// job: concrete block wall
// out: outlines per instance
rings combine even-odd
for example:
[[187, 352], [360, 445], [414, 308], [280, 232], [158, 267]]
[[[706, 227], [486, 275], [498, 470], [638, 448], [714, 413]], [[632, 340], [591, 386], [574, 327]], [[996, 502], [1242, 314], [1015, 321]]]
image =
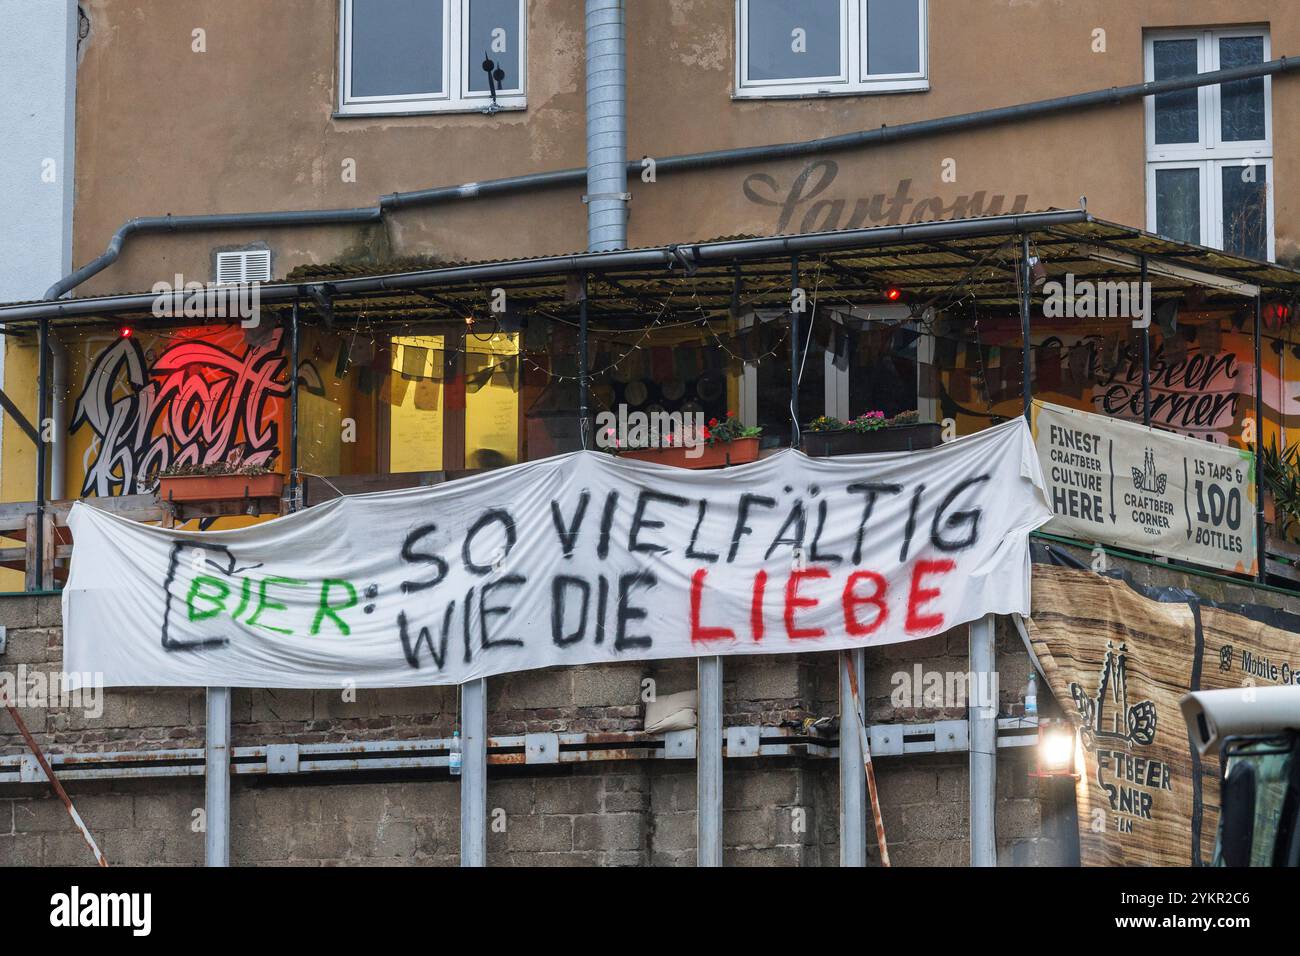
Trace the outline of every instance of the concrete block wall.
[[[487, 795], [489, 865], [689, 866], [695, 863], [696, 782], [693, 762], [597, 761], [581, 765], [491, 768]], [[236, 777], [232, 789], [232, 862], [250, 865], [455, 865], [458, 861], [459, 783], [444, 772], [275, 779]], [[728, 759], [724, 779], [724, 863], [737, 866], [837, 865], [838, 859], [838, 767], [835, 759], [794, 758]], [[662, 661], [528, 672], [489, 681], [489, 733], [496, 735], [551, 731], [613, 732], [642, 729], [646, 688], [664, 695], [695, 687], [695, 663]], [[233, 743], [318, 742], [445, 736], [456, 726], [457, 689], [450, 687], [384, 691], [235, 691], [233, 707]], [[196, 866], [203, 858], [201, 778], [68, 783], [73, 799], [112, 862]], [[894, 865], [964, 865], [968, 860], [966, 756], [884, 758], [875, 763]], [[58, 752], [201, 747], [205, 701], [201, 690], [106, 690], [103, 716], [95, 720], [73, 710], [30, 708], [23, 715], [43, 748]], [[804, 720], [838, 713], [836, 654], [731, 658], [724, 665], [725, 724], [799, 727]], [[45, 785], [0, 785], [0, 865], [89, 864], [90, 853]], [[1068, 854], [1068, 834], [1049, 825], [1047, 806], [1028, 778], [1025, 752], [1005, 752], [999, 768], [999, 854], [1004, 863], [1054, 863]], [[890, 699], [896, 675], [912, 669], [966, 671], [965, 627], [929, 640], [867, 651], [867, 707], [870, 721], [962, 718], [964, 707], [932, 708], [896, 713]], [[0, 670], [61, 670], [61, 631], [57, 596], [2, 596], [0, 616], [10, 639]], [[1000, 698], [1004, 714], [1018, 712], [1029, 663], [1013, 628], [999, 631]], [[7, 717], [0, 714], [0, 754], [26, 750]]]

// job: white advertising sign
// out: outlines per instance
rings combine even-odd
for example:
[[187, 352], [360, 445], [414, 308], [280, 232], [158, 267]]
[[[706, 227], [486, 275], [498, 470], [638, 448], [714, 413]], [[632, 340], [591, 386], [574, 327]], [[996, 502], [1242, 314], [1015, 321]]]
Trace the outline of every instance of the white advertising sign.
[[1045, 531], [1242, 573], [1255, 573], [1257, 567], [1254, 458], [1249, 451], [1190, 438], [1115, 419], [1036, 401], [1033, 408], [1034, 438], [1054, 515]]

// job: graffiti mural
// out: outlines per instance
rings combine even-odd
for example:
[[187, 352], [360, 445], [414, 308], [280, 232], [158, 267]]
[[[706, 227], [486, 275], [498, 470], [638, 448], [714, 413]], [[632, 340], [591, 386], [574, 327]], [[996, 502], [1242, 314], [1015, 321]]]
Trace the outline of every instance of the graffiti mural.
[[[1239, 445], [1246, 420], [1253, 417], [1255, 367], [1252, 341], [1246, 333], [1213, 330], [1213, 323], [1201, 322], [1196, 341], [1154, 333], [1151, 337], [1150, 366], [1151, 421], [1158, 428], [1214, 443]], [[1140, 346], [1129, 339], [1128, 332], [1043, 328], [1033, 335], [1032, 379], [1034, 396], [1061, 405], [1132, 422], [1143, 423], [1142, 360]], [[1018, 329], [997, 323], [985, 325], [978, 337], [967, 331], [968, 339], [940, 338], [936, 345], [939, 368], [935, 387], [942, 417], [954, 418], [963, 434], [1020, 413], [1022, 402], [1023, 365]], [[1266, 445], [1277, 438], [1280, 428], [1292, 433], [1300, 426], [1300, 382], [1286, 364], [1296, 361], [1289, 346], [1281, 350], [1269, 346], [1263, 351], [1261, 372]], [[1296, 441], [1293, 433], [1284, 443]]]
[[120, 337], [94, 357], [76, 402], [70, 430], [73, 435], [85, 426], [93, 435], [86, 453], [81, 496], [108, 496], [152, 491], [159, 473], [174, 465], [205, 464], [226, 460], [237, 451], [246, 465], [269, 466], [278, 455], [280, 402], [289, 393], [279, 330], [262, 346], [248, 345], [237, 332], [221, 345], [222, 335], [180, 339], [156, 352], [148, 352], [136, 337]]

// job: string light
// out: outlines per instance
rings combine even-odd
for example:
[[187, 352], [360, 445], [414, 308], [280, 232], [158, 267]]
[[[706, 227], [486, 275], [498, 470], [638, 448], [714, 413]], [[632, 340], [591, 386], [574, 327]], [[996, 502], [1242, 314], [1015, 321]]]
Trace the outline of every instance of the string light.
[[[674, 276], [673, 284], [647, 325], [636, 331], [595, 326], [589, 329], [589, 342], [611, 344], [621, 349], [614, 360], [586, 374], [590, 383], [622, 367], [634, 353], [645, 349], [647, 340], [655, 333], [695, 325], [708, 334], [704, 342], [718, 349], [730, 362], [756, 368], [788, 348], [788, 328], [782, 325], [780, 338], [759, 355], [741, 355], [727, 344], [735, 338], [734, 332], [724, 337], [715, 326], [717, 319], [732, 318], [748, 307], [757, 313], [768, 298], [784, 289], [786, 280], [774, 281], [725, 310], [704, 306], [698, 283], [689, 283], [691, 318], [678, 322], [666, 321], [689, 277]], [[971, 344], [972, 332], [977, 350], [977, 372], [983, 381], [986, 401], [991, 401], [978, 313], [972, 330], [958, 336], [937, 330], [930, 317], [978, 300], [971, 286], [1005, 279], [1012, 238], [990, 248], [965, 274], [925, 303], [914, 305], [911, 324], [918, 332], [940, 340]], [[525, 332], [501, 332], [499, 320], [491, 319], [492, 332], [481, 334], [473, 330], [487, 319], [475, 316], [458, 301], [435, 299], [437, 303], [465, 322], [466, 334], [463, 344], [455, 344], [455, 337], [443, 348], [444, 360], [457, 361], [464, 355], [484, 353], [469, 347], [469, 341], [489, 342], [497, 335], [519, 336], [518, 352], [474, 371], [475, 375], [492, 375], [516, 361], [555, 382], [579, 382], [582, 376], [561, 374], [529, 357]], [[437, 319], [420, 318], [397, 323], [385, 316], [373, 323], [368, 309], [361, 309], [352, 328], [344, 332], [349, 357], [357, 351], [357, 343], [367, 341], [374, 355], [391, 346], [391, 338], [407, 336], [413, 328], [425, 328]], [[1071, 345], [1053, 345], [1065, 362], [1077, 349], [1093, 353], [1107, 338], [1102, 334], [1090, 334]], [[826, 296], [850, 315], [860, 310], [862, 304], [849, 301], [841, 287]], [[178, 333], [150, 329], [149, 337], [180, 341], [202, 326], [191, 326]], [[887, 301], [901, 302], [907, 295], [899, 285], [888, 285], [882, 294]], [[529, 311], [556, 324], [577, 327], [571, 320], [534, 308]], [[117, 337], [132, 338], [136, 333], [129, 325], [118, 328]], [[283, 323], [285, 309], [270, 309], [272, 313]], [[1013, 270], [1018, 291], [1022, 281], [1018, 267]], [[817, 260], [818, 286], [825, 260]], [[740, 335], [755, 335], [757, 326], [740, 331]], [[1263, 339], [1281, 341], [1281, 337], [1264, 334]], [[634, 334], [635, 338], [630, 344], [621, 337]], [[646, 316], [648, 312], [632, 311], [633, 315]], [[1131, 355], [1131, 344], [1122, 347]], [[594, 277], [594, 282], [613, 282]]]

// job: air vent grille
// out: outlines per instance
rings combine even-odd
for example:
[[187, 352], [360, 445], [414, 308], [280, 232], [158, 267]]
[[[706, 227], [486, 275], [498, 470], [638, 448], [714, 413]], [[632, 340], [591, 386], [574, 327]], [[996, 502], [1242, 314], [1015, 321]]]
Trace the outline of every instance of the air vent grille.
[[217, 254], [216, 279], [217, 283], [266, 282], [271, 279], [271, 254], [269, 250], [244, 250], [246, 251], [222, 252]]

